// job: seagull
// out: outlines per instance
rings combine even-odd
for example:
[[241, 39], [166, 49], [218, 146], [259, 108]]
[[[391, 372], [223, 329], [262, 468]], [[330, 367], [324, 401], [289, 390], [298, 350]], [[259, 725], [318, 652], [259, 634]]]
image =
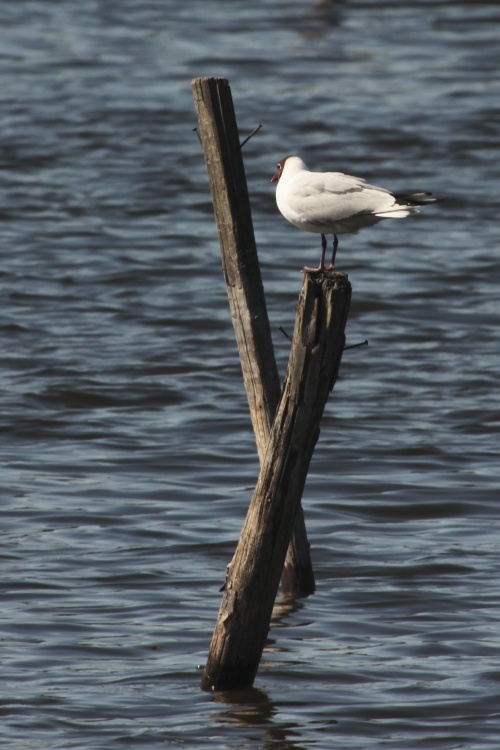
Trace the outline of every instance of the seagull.
[[[289, 155], [280, 160], [277, 166], [278, 170], [271, 181], [277, 182], [276, 193], [277, 206], [282, 215], [296, 227], [305, 231], [321, 234], [321, 257], [319, 266], [315, 268], [304, 267], [305, 272], [317, 273], [333, 269], [338, 245], [337, 234], [354, 233], [364, 227], [371, 226], [384, 219], [405, 217], [417, 211], [419, 206], [438, 202], [430, 193], [422, 192], [395, 195], [386, 189], [368, 184], [364, 179], [338, 172], [310, 172], [303, 160], [297, 156]], [[326, 234], [334, 234], [331, 265], [325, 269], [325, 256], [327, 245]]]

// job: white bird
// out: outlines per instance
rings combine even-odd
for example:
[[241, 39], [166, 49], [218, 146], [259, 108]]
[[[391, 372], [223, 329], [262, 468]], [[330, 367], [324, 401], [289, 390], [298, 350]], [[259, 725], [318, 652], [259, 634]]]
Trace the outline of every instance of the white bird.
[[278, 170], [272, 178], [272, 182], [277, 182], [276, 201], [281, 214], [296, 227], [305, 231], [321, 234], [322, 246], [320, 265], [316, 268], [304, 268], [304, 271], [317, 273], [325, 270], [325, 256], [327, 245], [326, 234], [334, 234], [332, 261], [328, 270], [333, 269], [338, 245], [337, 234], [354, 233], [364, 227], [373, 225], [384, 219], [405, 217], [417, 211], [419, 206], [437, 202], [430, 193], [420, 192], [402, 195], [395, 195], [383, 188], [371, 185], [363, 179], [338, 172], [310, 172], [303, 160], [294, 155], [284, 157], [277, 165]]

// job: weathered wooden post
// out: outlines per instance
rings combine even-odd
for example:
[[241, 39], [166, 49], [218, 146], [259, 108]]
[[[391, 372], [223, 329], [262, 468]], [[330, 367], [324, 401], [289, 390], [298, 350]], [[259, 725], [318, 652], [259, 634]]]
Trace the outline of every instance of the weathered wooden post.
[[328, 396], [337, 376], [345, 341], [344, 333], [351, 296], [351, 288], [345, 274], [332, 272], [314, 276], [306, 274], [300, 298], [289, 363], [283, 393], [278, 407], [258, 480], [234, 557], [228, 568], [224, 593], [202, 681], [202, 688], [208, 690], [222, 690], [243, 688], [251, 685], [256, 674], [268, 632], [272, 610], [296, 513], [299, 506], [310, 462], [320, 429], [320, 422]]
[[269, 628], [272, 610], [281, 576], [284, 591], [310, 594], [314, 589], [314, 580], [301, 504], [301, 499], [325, 404], [338, 372], [345, 340], [344, 333], [352, 290], [345, 274], [333, 272], [305, 276], [298, 311], [285, 385], [281, 395], [254, 238], [246, 180], [230, 90], [226, 79], [198, 78], [192, 84], [218, 229], [229, 300], [261, 465], [259, 478], [233, 560], [228, 566], [223, 597], [201, 686], [209, 691], [250, 687], [256, 674]]
[[[191, 84], [198, 117], [221, 249], [223, 268], [233, 322], [259, 457], [263, 461], [281, 390], [272, 341], [254, 235], [247, 185], [230, 88], [226, 78], [196, 78]], [[303, 514], [300, 506], [283, 571], [282, 584], [285, 593], [308, 594], [314, 591], [315, 584]]]

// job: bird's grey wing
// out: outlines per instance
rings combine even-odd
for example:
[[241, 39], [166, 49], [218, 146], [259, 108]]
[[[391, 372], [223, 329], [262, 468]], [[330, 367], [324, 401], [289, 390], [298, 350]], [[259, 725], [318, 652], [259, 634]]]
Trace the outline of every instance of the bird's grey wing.
[[289, 198], [291, 207], [302, 215], [303, 220], [311, 224], [327, 226], [333, 222], [339, 221], [355, 215], [364, 214], [371, 214], [383, 208], [387, 208], [395, 202], [389, 191], [369, 185], [363, 179], [339, 173], [305, 173], [302, 179], [294, 185], [293, 196]]

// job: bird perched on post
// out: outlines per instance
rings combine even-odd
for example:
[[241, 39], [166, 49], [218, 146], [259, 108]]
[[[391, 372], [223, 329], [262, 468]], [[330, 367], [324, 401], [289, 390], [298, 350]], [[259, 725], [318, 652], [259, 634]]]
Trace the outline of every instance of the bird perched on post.
[[[283, 158], [277, 165], [278, 170], [272, 178], [272, 182], [277, 182], [276, 193], [276, 201], [281, 214], [296, 227], [305, 231], [321, 234], [322, 246], [320, 264], [315, 268], [304, 267], [304, 271], [316, 273], [333, 269], [338, 245], [337, 235], [347, 233], [356, 233], [360, 228], [371, 226], [384, 219], [405, 217], [417, 211], [420, 206], [438, 202], [430, 193], [422, 192], [395, 195], [386, 189], [368, 184], [365, 180], [338, 172], [310, 172], [303, 160], [296, 156], [291, 155]], [[325, 269], [325, 256], [327, 245], [326, 234], [334, 234], [332, 259], [330, 266]]]

